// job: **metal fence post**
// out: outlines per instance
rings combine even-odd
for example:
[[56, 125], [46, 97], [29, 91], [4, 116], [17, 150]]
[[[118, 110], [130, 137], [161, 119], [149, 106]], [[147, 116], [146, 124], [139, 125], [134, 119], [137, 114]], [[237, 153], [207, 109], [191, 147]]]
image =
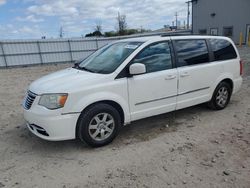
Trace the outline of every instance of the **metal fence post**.
[[71, 45], [70, 40], [68, 40], [69, 50], [71, 61], [72, 63], [73, 61], [73, 57]]
[[4, 43], [0, 42], [1, 49], [3, 54], [2, 55], [4, 59], [5, 66], [8, 67], [6, 56], [4, 49], [3, 44]]
[[43, 60], [41, 52], [40, 44], [38, 40], [37, 43], [38, 51], [40, 58], [41, 64], [43, 64]]
[[96, 49], [98, 50], [99, 49], [98, 44], [98, 39], [96, 37]]

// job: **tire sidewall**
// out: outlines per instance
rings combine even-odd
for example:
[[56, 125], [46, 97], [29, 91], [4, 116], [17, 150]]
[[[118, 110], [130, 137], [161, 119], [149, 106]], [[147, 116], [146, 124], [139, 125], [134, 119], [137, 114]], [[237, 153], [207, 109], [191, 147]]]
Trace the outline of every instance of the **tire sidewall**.
[[[121, 120], [119, 112], [113, 107], [107, 104], [101, 103], [97, 104], [96, 104], [87, 109], [88, 110], [83, 111], [79, 118], [78, 125], [77, 133], [78, 137], [80, 140], [85, 142], [89, 145], [93, 147], [98, 147], [106, 145], [113, 141], [113, 140], [117, 135], [120, 129], [121, 125]], [[113, 118], [115, 123], [115, 125], [114, 129], [112, 133], [109, 137], [102, 141], [97, 141], [92, 138], [89, 134], [89, 126], [90, 122], [95, 115], [99, 114], [102, 113], [106, 113], [110, 114]]]
[[[225, 82], [221, 82], [216, 88], [214, 94], [213, 93], [212, 103], [213, 107], [218, 110], [222, 110], [222, 109], [226, 108], [226, 107], [228, 104], [231, 98], [232, 93], [232, 89], [230, 85], [229, 84]], [[228, 97], [226, 102], [224, 106], [222, 108], [221, 106], [217, 104], [216, 99], [216, 95], [217, 97], [218, 91], [223, 87], [227, 88], [228, 92]]]

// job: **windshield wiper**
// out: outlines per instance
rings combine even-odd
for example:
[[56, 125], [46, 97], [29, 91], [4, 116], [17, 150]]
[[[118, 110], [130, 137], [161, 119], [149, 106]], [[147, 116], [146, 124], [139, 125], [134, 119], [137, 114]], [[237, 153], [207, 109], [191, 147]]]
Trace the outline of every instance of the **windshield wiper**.
[[96, 72], [85, 67], [80, 67], [78, 64], [78, 69], [82, 70], [93, 73], [97, 73]]
[[81, 63], [78, 62], [74, 64], [73, 68], [75, 68], [81, 70], [88, 71], [89, 72], [96, 73], [96, 72], [89, 69], [85, 67], [80, 67], [79, 64]]

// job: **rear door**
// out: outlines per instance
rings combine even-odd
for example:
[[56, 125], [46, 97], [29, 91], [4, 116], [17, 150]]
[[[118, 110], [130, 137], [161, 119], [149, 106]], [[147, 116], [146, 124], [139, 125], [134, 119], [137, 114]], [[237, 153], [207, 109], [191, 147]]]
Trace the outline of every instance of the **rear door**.
[[221, 70], [213, 64], [210, 63], [209, 53], [206, 40], [204, 39], [190, 39], [186, 40], [177, 40], [173, 41], [176, 54], [177, 67], [178, 75], [178, 90], [177, 105], [177, 109], [179, 109], [198, 104], [205, 102], [210, 100], [210, 92], [211, 87], [216, 80]]

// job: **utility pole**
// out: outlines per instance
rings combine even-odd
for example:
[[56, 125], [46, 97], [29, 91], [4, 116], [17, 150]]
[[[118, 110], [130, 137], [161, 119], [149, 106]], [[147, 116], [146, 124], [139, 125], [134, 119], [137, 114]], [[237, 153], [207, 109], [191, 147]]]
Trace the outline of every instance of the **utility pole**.
[[178, 15], [177, 11], [175, 15], [176, 19], [176, 31], [178, 28]]
[[188, 1], [186, 2], [188, 6], [187, 19], [187, 29], [189, 29], [189, 25], [191, 24], [189, 24], [190, 16], [190, 5], [192, 2], [193, 1]]
[[59, 32], [59, 37], [62, 38], [63, 38], [64, 34], [63, 27], [61, 25]]

